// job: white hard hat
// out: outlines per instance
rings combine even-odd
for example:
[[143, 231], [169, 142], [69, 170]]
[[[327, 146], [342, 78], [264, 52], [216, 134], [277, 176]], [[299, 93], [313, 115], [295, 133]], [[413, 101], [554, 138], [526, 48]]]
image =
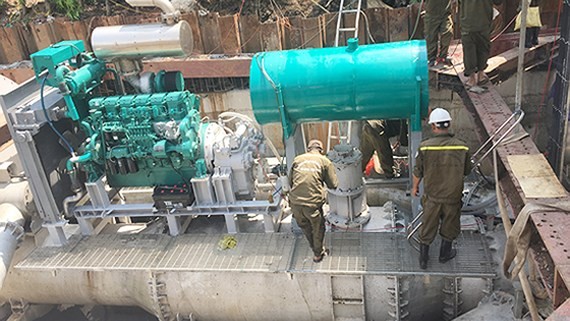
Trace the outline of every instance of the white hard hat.
[[451, 121], [452, 119], [448, 111], [442, 108], [435, 108], [430, 114], [428, 123], [431, 124], [443, 122]]

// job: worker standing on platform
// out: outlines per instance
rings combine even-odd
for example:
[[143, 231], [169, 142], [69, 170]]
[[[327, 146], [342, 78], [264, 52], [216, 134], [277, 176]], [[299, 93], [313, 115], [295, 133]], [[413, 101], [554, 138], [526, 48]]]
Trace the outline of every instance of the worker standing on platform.
[[451, 0], [426, 0], [426, 14], [424, 22], [425, 26], [425, 35], [427, 44], [429, 67], [434, 67], [438, 65], [452, 65], [451, 59], [448, 56], [448, 52], [453, 33], [453, 21], [451, 15]]
[[413, 174], [412, 196], [419, 196], [419, 183], [424, 180], [424, 194], [422, 198], [423, 214], [419, 237], [420, 243], [420, 269], [426, 269], [429, 256], [429, 246], [435, 238], [438, 231], [442, 238], [439, 258], [439, 262], [444, 263], [455, 257], [457, 251], [452, 248], [452, 242], [456, 239], [460, 232], [461, 199], [464, 186], [463, 177], [471, 172], [471, 164], [468, 148], [464, 142], [454, 137], [449, 131], [451, 123], [451, 116], [445, 109], [437, 108], [430, 113], [429, 120], [434, 137], [423, 141], [420, 145], [416, 158], [416, 163]]
[[[396, 136], [401, 135], [400, 139], [402, 144], [407, 146], [407, 130], [403, 121], [399, 120], [369, 120], [364, 122], [362, 130], [362, 135], [360, 145], [360, 149], [362, 153], [362, 169], [364, 170], [376, 150], [381, 166], [384, 173], [384, 177], [390, 179], [395, 177], [394, 172], [394, 166], [393, 151], [389, 139]], [[401, 141], [405, 139], [405, 143]]]
[[460, 19], [461, 29], [461, 39], [463, 47], [464, 65], [464, 75], [469, 78], [465, 85], [472, 87], [484, 84], [490, 80], [484, 72], [490, 52], [490, 40], [491, 26], [493, 18], [493, 4], [499, 5], [503, 0], [459, 0]]
[[290, 183], [291, 189], [289, 195], [289, 199], [290, 205], [294, 218], [306, 237], [314, 254], [313, 262], [317, 263], [322, 261], [323, 257], [330, 252], [324, 247], [325, 221], [323, 214], [323, 206], [326, 200], [326, 190], [324, 184], [329, 188], [334, 189], [338, 186], [338, 182], [335, 169], [330, 160], [322, 154], [324, 150], [322, 142], [318, 140], [311, 140], [308, 145], [308, 152], [295, 158], [291, 167], [290, 177]]

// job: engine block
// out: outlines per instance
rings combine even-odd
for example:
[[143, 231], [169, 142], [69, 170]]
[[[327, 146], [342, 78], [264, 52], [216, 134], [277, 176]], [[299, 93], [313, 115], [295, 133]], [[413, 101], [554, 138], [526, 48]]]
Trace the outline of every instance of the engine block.
[[81, 125], [92, 137], [86, 142], [85, 151], [91, 153], [91, 160], [82, 164], [91, 176], [97, 177], [105, 171], [109, 184], [114, 187], [170, 185], [188, 183], [193, 176], [205, 174], [206, 170], [204, 160], [200, 134], [209, 125], [200, 123], [199, 106], [199, 97], [186, 91], [162, 93], [116, 96], [96, 98], [89, 101], [90, 114]]

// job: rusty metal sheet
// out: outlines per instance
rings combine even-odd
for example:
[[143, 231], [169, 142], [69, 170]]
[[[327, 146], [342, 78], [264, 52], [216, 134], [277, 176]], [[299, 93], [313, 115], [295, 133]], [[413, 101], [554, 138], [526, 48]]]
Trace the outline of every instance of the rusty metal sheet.
[[241, 53], [241, 42], [239, 34], [239, 27], [238, 14], [234, 15], [221, 17], [218, 20], [220, 30], [222, 38], [222, 46], [224, 54], [237, 54]]
[[20, 39], [18, 35], [17, 27], [4, 27], [0, 32], [0, 63], [8, 64], [22, 60], [26, 59], [22, 45]]
[[546, 320], [547, 321], [570, 321], [570, 299], [568, 300], [567, 300], [552, 313]]
[[294, 49], [301, 48], [303, 44], [303, 22], [301, 18], [297, 17], [288, 18], [288, 24], [285, 25], [286, 27], [285, 39], [286, 49]]
[[206, 15], [198, 17], [199, 24], [202, 37], [202, 41], [204, 46], [204, 52], [207, 54], [223, 54], [222, 42], [222, 38], [219, 25], [218, 23], [219, 15], [218, 13], [210, 13]]
[[554, 283], [554, 294], [553, 303], [555, 307], [559, 306], [570, 297], [570, 293], [567, 285], [570, 284], [570, 265], [562, 265], [556, 267], [556, 271]]
[[32, 68], [30, 67], [26, 67], [28, 68], [22, 68], [4, 69], [0, 69], [0, 75], [4, 76], [19, 84], [20, 84], [29, 79], [35, 76], [35, 74]]
[[187, 21], [191, 28], [193, 36], [193, 42], [194, 46], [193, 50], [193, 54], [204, 54], [204, 46], [202, 40], [201, 31], [199, 25], [197, 14], [193, 12], [182, 14], [181, 19]]
[[388, 11], [389, 19], [389, 36], [390, 42], [401, 41], [408, 40], [409, 36], [409, 8], [396, 8]]
[[245, 77], [249, 77], [249, 68], [251, 61], [251, 57], [235, 57], [237, 58], [225, 59], [193, 59], [189, 58], [183, 59], [168, 58], [148, 60], [143, 62], [144, 70], [156, 72], [163, 69], [169, 71], [181, 71], [185, 78], [222, 78]]
[[303, 48], [322, 48], [323, 44], [323, 32], [321, 31], [322, 25], [318, 16], [314, 18], [310, 18], [302, 19], [302, 24], [303, 28], [302, 32], [303, 36]]
[[555, 265], [558, 266], [570, 265], [570, 232], [570, 213], [536, 213], [531, 215], [533, 221], [539, 234], [541, 237]]
[[282, 50], [281, 41], [281, 36], [278, 24], [274, 22], [266, 23], [261, 24], [260, 28], [262, 43], [262, 51], [273, 51]]
[[239, 20], [241, 33], [241, 38], [242, 52], [247, 53], [254, 53], [262, 51], [261, 34], [261, 25], [257, 16], [240, 16]]
[[324, 47], [333, 47], [335, 39], [337, 19], [338, 13], [330, 13], [321, 15], [323, 27], [323, 37]]
[[390, 37], [389, 34], [389, 26], [388, 9], [384, 8], [372, 8], [364, 10], [367, 16], [369, 21], [369, 28], [372, 35], [376, 43], [388, 42]]

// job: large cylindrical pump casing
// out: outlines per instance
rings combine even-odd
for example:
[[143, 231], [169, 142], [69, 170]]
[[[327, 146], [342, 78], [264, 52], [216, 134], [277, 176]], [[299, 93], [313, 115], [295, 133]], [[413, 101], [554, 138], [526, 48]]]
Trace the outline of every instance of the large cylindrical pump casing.
[[127, 59], [132, 59], [158, 57], [167, 57], [186, 56], [191, 54], [193, 49], [193, 38], [191, 29], [189, 25], [186, 21], [181, 21], [173, 25], [159, 24], [133, 25], [126, 25], [99, 27], [93, 30], [91, 40], [92, 48], [97, 57], [104, 60], [110, 60], [122, 58]]
[[381, 119], [398, 119], [407, 118], [416, 113], [417, 100], [420, 102], [419, 110], [422, 116], [427, 114], [429, 98], [427, 59], [425, 41], [414, 41], [358, 46], [353, 44], [345, 47], [282, 51], [258, 53], [254, 56], [250, 69], [250, 81], [251, 99], [256, 119], [261, 125], [281, 121], [277, 91], [275, 87], [281, 90], [285, 112], [289, 122], [296, 123], [307, 121]]

